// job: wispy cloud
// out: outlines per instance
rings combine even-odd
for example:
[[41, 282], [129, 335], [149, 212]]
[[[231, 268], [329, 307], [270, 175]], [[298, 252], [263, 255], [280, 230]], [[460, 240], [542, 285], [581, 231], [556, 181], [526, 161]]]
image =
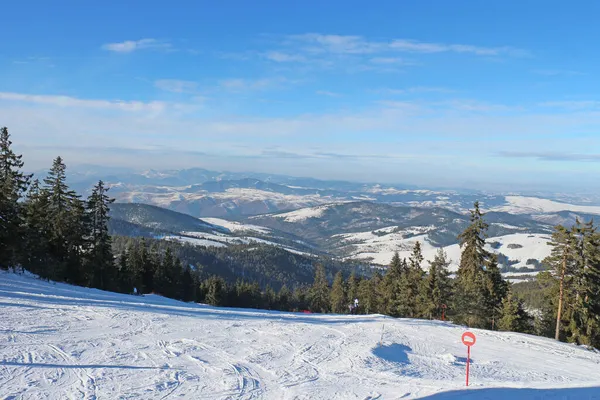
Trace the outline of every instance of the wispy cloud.
[[573, 70], [565, 70], [545, 69], [540, 69], [536, 70], [533, 70], [532, 72], [539, 75], [548, 76], [578, 76], [585, 75], [585, 73], [579, 71]]
[[171, 79], [162, 79], [154, 82], [155, 87], [162, 90], [175, 93], [195, 93], [197, 89], [197, 83], [192, 81], [181, 80]]
[[442, 53], [447, 52], [471, 54], [481, 56], [501, 56], [522, 57], [531, 55], [528, 51], [509, 46], [488, 47], [462, 44], [454, 44], [426, 42], [408, 39], [396, 39], [385, 41], [371, 41], [362, 36], [350, 35], [334, 35], [315, 33], [306, 33], [308, 34], [288, 36], [287, 43], [298, 43], [304, 46], [302, 50], [313, 53], [362, 54], [371, 54], [387, 52], [430, 53]]
[[307, 60], [304, 56], [297, 54], [293, 54], [277, 51], [270, 51], [265, 53], [264, 52], [264, 57], [271, 61], [282, 63], [293, 62], [303, 62]]
[[130, 53], [139, 50], [147, 49], [150, 50], [168, 50], [172, 49], [172, 44], [168, 42], [155, 39], [151, 38], [144, 38], [146, 39], [134, 40], [129, 40], [121, 42], [114, 43], [110, 43], [102, 45], [102, 49], [109, 51], [120, 53]]
[[420, 93], [452, 93], [455, 91], [449, 88], [439, 87], [418, 86], [414, 87], [411, 87], [403, 89], [385, 88], [377, 89], [376, 91], [377, 93], [393, 95], [400, 95]]
[[341, 94], [335, 92], [324, 90], [320, 90], [316, 91], [316, 94], [329, 97], [341, 97]]
[[539, 106], [543, 107], [547, 107], [562, 108], [572, 110], [595, 109], [600, 108], [600, 101], [596, 100], [575, 100], [571, 101], [551, 101], [539, 103]]
[[39, 95], [25, 94], [6, 92], [0, 92], [0, 100], [38, 104], [47, 105], [58, 107], [73, 107], [99, 109], [108, 109], [132, 112], [147, 111], [160, 112], [165, 110], [167, 103], [156, 101], [149, 102], [131, 101], [112, 100], [82, 99], [74, 97], [58, 95]]
[[588, 162], [600, 162], [600, 154], [573, 153], [563, 152], [524, 152], [506, 151], [498, 152], [498, 156], [512, 158], [527, 158], [545, 161], [558, 161], [581, 162], [581, 161]]
[[277, 87], [281, 87], [285, 85], [295, 83], [293, 81], [283, 77], [273, 77], [271, 78], [249, 79], [234, 78], [223, 80], [219, 82], [219, 86], [230, 91], [245, 91], [264, 90]]

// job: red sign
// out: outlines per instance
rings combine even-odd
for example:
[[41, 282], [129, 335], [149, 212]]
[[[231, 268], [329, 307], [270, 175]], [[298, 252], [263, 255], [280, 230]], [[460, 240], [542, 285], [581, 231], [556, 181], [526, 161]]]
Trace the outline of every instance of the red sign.
[[470, 332], [465, 332], [462, 336], [462, 340], [463, 344], [469, 347], [474, 345], [476, 342], [476, 338], [474, 334]]

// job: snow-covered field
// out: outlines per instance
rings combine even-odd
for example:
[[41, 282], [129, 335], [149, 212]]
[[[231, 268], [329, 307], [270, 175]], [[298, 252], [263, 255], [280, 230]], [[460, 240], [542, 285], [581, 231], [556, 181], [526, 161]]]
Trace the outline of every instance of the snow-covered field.
[[472, 351], [471, 386], [464, 388], [465, 346], [459, 341], [464, 328], [445, 322], [362, 316], [315, 315], [219, 308], [178, 302], [152, 295], [137, 297], [44, 282], [31, 277], [0, 272], [0, 399], [165, 399], [174, 398], [197, 399], [397, 399], [401, 398], [458, 399], [600, 399], [600, 354], [574, 346], [528, 335], [474, 330], [478, 340]]
[[[397, 250], [401, 258], [409, 258], [416, 241], [420, 241], [425, 262], [424, 267], [428, 266], [427, 261], [432, 261], [438, 251], [438, 247], [432, 245], [428, 240], [427, 232], [432, 228], [426, 227], [418, 227], [392, 232], [394, 227], [379, 229], [376, 233], [388, 233], [384, 235], [376, 235], [372, 231], [335, 235], [343, 240], [343, 242], [354, 247], [348, 258], [357, 259], [370, 259], [375, 263], [382, 265], [388, 265]], [[510, 259], [518, 262], [511, 266], [516, 268], [525, 267], [533, 268], [533, 265], [527, 265], [527, 260], [531, 259], [542, 260], [550, 255], [551, 247], [547, 244], [550, 239], [550, 235], [540, 234], [516, 233], [502, 236], [487, 238], [487, 250], [505, 255]], [[442, 247], [451, 263], [450, 270], [457, 270], [460, 260], [461, 249], [458, 244]], [[499, 245], [493, 249], [490, 244], [495, 242]], [[416, 235], [404, 238], [408, 234]]]
[[534, 214], [553, 213], [563, 211], [569, 211], [593, 214], [600, 214], [600, 206], [578, 205], [569, 204], [541, 198], [520, 196], [506, 196], [505, 199], [508, 204], [492, 208], [491, 211], [495, 211], [506, 212], [514, 214]]

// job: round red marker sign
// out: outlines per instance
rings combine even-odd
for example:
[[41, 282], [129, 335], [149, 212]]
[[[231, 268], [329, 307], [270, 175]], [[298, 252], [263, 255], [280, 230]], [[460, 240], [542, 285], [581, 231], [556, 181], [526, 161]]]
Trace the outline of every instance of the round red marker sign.
[[462, 336], [462, 340], [463, 344], [469, 347], [474, 345], [476, 342], [476, 338], [474, 334], [470, 332], [465, 332]]

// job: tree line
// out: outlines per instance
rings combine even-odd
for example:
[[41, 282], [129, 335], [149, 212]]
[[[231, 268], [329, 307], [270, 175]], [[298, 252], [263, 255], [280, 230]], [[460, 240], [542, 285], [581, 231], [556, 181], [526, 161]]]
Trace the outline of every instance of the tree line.
[[[439, 319], [444, 314], [451, 321], [472, 327], [532, 333], [600, 348], [600, 234], [592, 223], [577, 222], [571, 229], [558, 225], [551, 236], [552, 255], [541, 263], [548, 269], [538, 275], [535, 282], [535, 308], [525, 312], [524, 293], [515, 293], [501, 275], [497, 255], [485, 250], [487, 225], [477, 201], [471, 213], [470, 224], [458, 237], [461, 250], [460, 265], [453, 278], [448, 270], [449, 262], [442, 249], [425, 267], [420, 243], [416, 242], [409, 259], [401, 259], [396, 252], [384, 274], [377, 270], [369, 277], [353, 273], [345, 276], [340, 269], [332, 278], [322, 263], [315, 263], [313, 285], [283, 285], [276, 290], [268, 284], [242, 279], [232, 282], [216, 274], [203, 274], [202, 267], [183, 263], [170, 246], [159, 246], [144, 239], [128, 239], [116, 247], [108, 230], [110, 199], [103, 181], [99, 181], [85, 201], [66, 184], [66, 167], [61, 157], [55, 159], [46, 177], [41, 181], [23, 172], [22, 156], [14, 153], [7, 128], [0, 129], [0, 268], [5, 270], [19, 266], [46, 279], [126, 293], [156, 293], [179, 300], [200, 302], [221, 306], [261, 308], [288, 311], [379, 313], [395, 317]], [[358, 308], [353, 310], [350, 305], [358, 299]]]

